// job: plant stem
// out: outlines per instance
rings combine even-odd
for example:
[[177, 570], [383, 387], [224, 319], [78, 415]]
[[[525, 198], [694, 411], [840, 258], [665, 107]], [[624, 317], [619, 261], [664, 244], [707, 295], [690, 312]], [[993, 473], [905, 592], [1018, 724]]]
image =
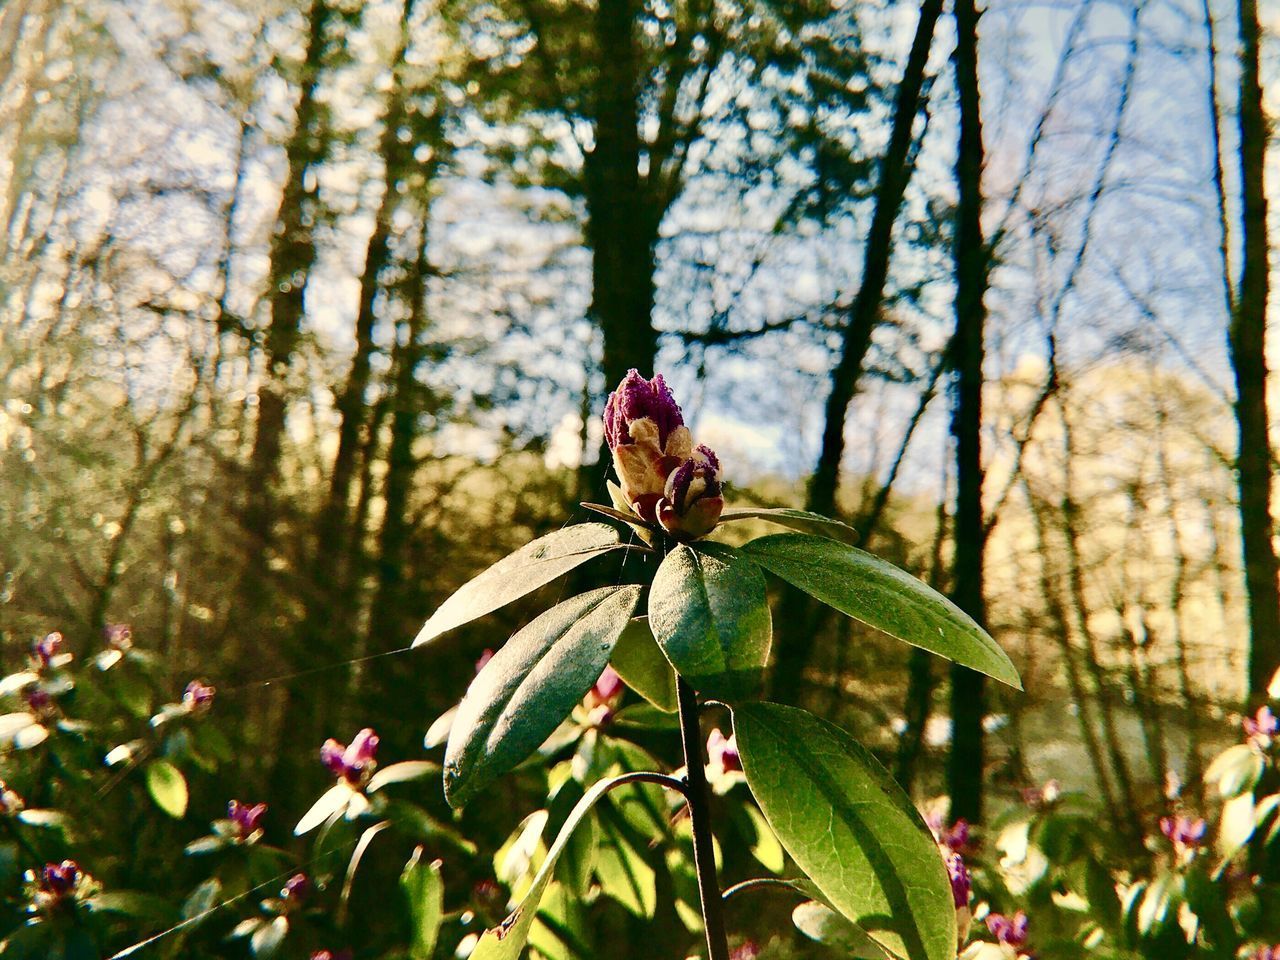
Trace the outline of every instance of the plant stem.
[[677, 677], [677, 690], [679, 714], [688, 788], [686, 794], [692, 827], [695, 866], [708, 949], [709, 960], [730, 960], [723, 918], [721, 895], [716, 877], [709, 791], [704, 768], [703, 749], [696, 694], [683, 678]]

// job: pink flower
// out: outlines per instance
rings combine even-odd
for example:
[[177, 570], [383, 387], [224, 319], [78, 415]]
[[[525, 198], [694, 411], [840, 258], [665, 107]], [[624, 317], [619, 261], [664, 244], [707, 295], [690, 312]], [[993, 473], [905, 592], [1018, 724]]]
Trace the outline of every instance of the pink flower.
[[283, 900], [290, 903], [300, 903], [308, 897], [312, 890], [312, 882], [306, 874], [300, 872], [291, 877], [282, 889], [280, 895]]
[[715, 728], [710, 733], [707, 743], [707, 752], [710, 764], [715, 770], [722, 774], [742, 770], [741, 758], [736, 743], [736, 734], [726, 738], [719, 729]]
[[73, 892], [81, 876], [80, 868], [73, 860], [65, 860], [60, 863], [47, 863], [42, 870], [39, 882], [40, 891], [58, 899], [64, 898]]
[[971, 894], [971, 877], [964, 861], [960, 854], [954, 851], [944, 852], [944, 859], [947, 867], [954, 903], [957, 909], [963, 908], [968, 906]]
[[950, 828], [945, 827], [941, 815], [935, 812], [931, 812], [924, 815], [925, 822], [939, 845], [948, 851], [957, 852], [966, 852], [969, 846], [971, 829], [969, 823], [963, 818], [958, 819]]
[[59, 631], [53, 631], [34, 643], [32, 649], [33, 656], [39, 669], [48, 669], [61, 654], [64, 643], [64, 637]]
[[987, 927], [998, 943], [1019, 949], [1025, 945], [1027, 940], [1029, 921], [1024, 911], [1019, 911], [1011, 918], [994, 912], [986, 917]]
[[228, 803], [228, 817], [235, 824], [240, 839], [246, 840], [261, 830], [260, 822], [268, 807], [266, 803], [260, 803], [250, 806], [233, 799]]
[[755, 941], [749, 939], [744, 941], [736, 948], [732, 952], [730, 956], [730, 960], [757, 960], [761, 955], [761, 949]]
[[129, 624], [108, 624], [104, 630], [104, 635], [107, 646], [112, 649], [121, 652], [126, 652], [132, 648], [132, 634]]
[[1206, 822], [1200, 818], [1193, 819], [1182, 815], [1174, 817], [1162, 817], [1159, 822], [1160, 829], [1164, 836], [1170, 840], [1178, 857], [1186, 859], [1199, 848], [1206, 831]]
[[1243, 729], [1249, 742], [1264, 750], [1269, 748], [1273, 738], [1280, 727], [1280, 723], [1269, 707], [1264, 705], [1260, 707], [1253, 718], [1245, 717], [1242, 722]]
[[1024, 803], [1035, 809], [1045, 808], [1054, 805], [1061, 796], [1061, 784], [1055, 779], [1050, 779], [1041, 786], [1035, 786], [1026, 788], [1022, 791]]
[[589, 721], [592, 725], [599, 726], [603, 725], [611, 719], [621, 701], [623, 693], [623, 680], [611, 666], [607, 664], [602, 673], [593, 686], [584, 697], [583, 705], [588, 712]]
[[322, 762], [337, 777], [356, 787], [361, 786], [372, 772], [376, 764], [375, 758], [379, 739], [372, 729], [364, 728], [353, 739], [350, 744], [345, 746], [332, 738], [326, 741], [320, 752]]
[[202, 713], [211, 708], [216, 691], [214, 687], [206, 684], [199, 680], [192, 680], [184, 690], [182, 701], [189, 713]]

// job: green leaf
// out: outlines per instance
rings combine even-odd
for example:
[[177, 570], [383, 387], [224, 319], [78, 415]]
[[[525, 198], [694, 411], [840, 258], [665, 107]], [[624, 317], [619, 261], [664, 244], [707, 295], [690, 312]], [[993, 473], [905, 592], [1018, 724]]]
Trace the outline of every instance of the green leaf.
[[159, 896], [130, 891], [118, 891], [99, 894], [88, 899], [85, 903], [91, 911], [97, 913], [114, 913], [133, 917], [153, 922], [160, 925], [169, 924], [174, 918], [173, 908], [167, 900]]
[[843, 957], [854, 958], [861, 960], [884, 960], [890, 955], [869, 937], [861, 928], [819, 901], [808, 901], [795, 906], [792, 915], [792, 920], [797, 929], [806, 936], [835, 950]]
[[934, 839], [911, 802], [887, 771], [843, 730], [798, 708], [763, 702], [739, 705], [734, 711], [734, 727], [746, 777], [764, 815], [785, 848], [831, 904], [888, 951], [911, 960], [954, 960], [956, 948], [956, 917], [947, 873]]
[[654, 638], [646, 617], [637, 617], [630, 622], [618, 640], [611, 659], [611, 664], [627, 685], [656, 707], [668, 713], [673, 713], [677, 710], [675, 673]]
[[418, 846], [405, 867], [399, 882], [408, 903], [412, 924], [412, 937], [409, 952], [410, 960], [430, 960], [435, 947], [443, 917], [443, 902], [444, 886], [441, 874], [441, 861], [437, 860], [428, 864], [421, 863], [423, 848]]
[[366, 788], [367, 793], [372, 794], [389, 785], [417, 780], [439, 773], [441, 768], [438, 764], [427, 761], [402, 761], [377, 770], [371, 778]]
[[[594, 865], [598, 839], [598, 831], [594, 817], [587, 817], [580, 822], [563, 851], [555, 872], [555, 879], [565, 885], [579, 897], [583, 897], [587, 894]], [[543, 836], [557, 835], [578, 803], [586, 793], [580, 781], [569, 777], [557, 788], [549, 803], [547, 824], [543, 829]]]
[[347, 809], [356, 792], [346, 781], [339, 781], [326, 791], [301, 818], [294, 831], [295, 835], [300, 836], [308, 832]]
[[289, 930], [289, 920], [284, 916], [278, 916], [269, 922], [264, 923], [255, 930], [250, 939], [250, 949], [254, 956], [264, 958], [273, 956], [278, 953]]
[[603, 892], [619, 903], [624, 909], [640, 918], [653, 918], [657, 903], [656, 872], [635, 847], [618, 822], [620, 818], [615, 812], [612, 816], [600, 815], [601, 834], [597, 851], [595, 869]]
[[851, 544], [856, 542], [858, 538], [857, 531], [842, 522], [808, 511], [790, 508], [741, 507], [724, 509], [720, 518], [720, 523], [749, 519], [761, 519], [802, 532], [828, 537]]
[[447, 801], [454, 807], [463, 805], [480, 790], [527, 758], [550, 735], [597, 680], [607, 664], [618, 637], [629, 622], [643, 588], [638, 585], [604, 588], [574, 597], [543, 613], [514, 635], [477, 675], [457, 711], [446, 748], [444, 786]]
[[1263, 772], [1265, 763], [1260, 752], [1247, 744], [1238, 744], [1229, 748], [1217, 756], [1210, 764], [1204, 775], [1204, 781], [1209, 784], [1216, 784], [1221, 797], [1230, 798], [1253, 789]]
[[682, 545], [669, 552], [653, 578], [648, 604], [650, 628], [672, 665], [694, 688], [711, 696], [734, 700], [754, 695], [768, 659], [771, 636], [771, 622], [764, 579], [756, 565], [746, 561], [737, 550], [720, 544], [705, 544], [696, 549]]
[[578, 824], [602, 796], [619, 783], [619, 777], [596, 782], [576, 805], [547, 853], [527, 893], [519, 905], [498, 927], [485, 932], [470, 955], [470, 960], [517, 960], [522, 951], [537, 913], [540, 902], [551, 880], [558, 860]]
[[413, 643], [415, 647], [500, 608], [532, 592], [597, 555], [622, 547], [617, 530], [603, 523], [587, 523], [567, 527], [537, 539], [497, 562], [460, 588], [441, 605], [422, 627]]
[[885, 633], [1021, 689], [1017, 671], [1003, 650], [978, 624], [951, 601], [906, 572], [866, 552], [823, 537], [791, 533], [766, 536], [744, 545], [741, 552], [760, 566], [822, 602]]
[[164, 812], [177, 820], [185, 816], [188, 803], [188, 789], [186, 779], [180, 770], [170, 762], [162, 759], [154, 761], [146, 767], [146, 781], [148, 790], [155, 803]]

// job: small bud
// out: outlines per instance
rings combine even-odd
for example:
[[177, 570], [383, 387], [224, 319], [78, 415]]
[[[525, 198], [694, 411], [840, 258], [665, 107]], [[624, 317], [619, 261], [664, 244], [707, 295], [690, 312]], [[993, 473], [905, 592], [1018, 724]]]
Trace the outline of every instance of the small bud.
[[267, 804], [260, 803], [250, 806], [233, 799], [228, 803], [228, 817], [236, 827], [239, 839], [248, 840], [261, 831], [261, 820], [268, 808]]
[[602, 726], [610, 720], [620, 703], [623, 695], [623, 681], [611, 665], [606, 665], [604, 671], [584, 697], [583, 704], [588, 713], [588, 721], [594, 726]]
[[20, 795], [8, 787], [4, 781], [0, 781], [0, 816], [13, 816], [25, 809], [25, 804]]
[[40, 878], [40, 890], [56, 898], [63, 898], [73, 892], [80, 878], [80, 871], [78, 866], [73, 860], [64, 860], [60, 864], [48, 863], [44, 866]]
[[657, 518], [662, 527], [675, 538], [683, 541], [699, 539], [712, 531], [717, 525], [724, 506], [721, 485], [718, 478], [719, 462], [714, 452], [705, 445], [700, 445], [691, 458], [685, 460], [668, 475], [664, 488], [664, 494], [657, 506]]
[[1264, 751], [1269, 749], [1277, 731], [1280, 727], [1280, 723], [1269, 707], [1264, 705], [1260, 707], [1253, 718], [1246, 717], [1242, 722], [1243, 729], [1249, 743]]
[[128, 624], [110, 624], [104, 628], [105, 642], [110, 649], [124, 653], [131, 649], [133, 644], [131, 629]]
[[60, 632], [54, 631], [34, 643], [32, 649], [32, 653], [38, 669], [46, 669], [52, 666], [60, 665], [64, 643], [64, 637]]
[[1172, 844], [1179, 860], [1189, 860], [1199, 848], [1207, 828], [1206, 823], [1202, 818], [1193, 819], [1183, 815], [1172, 817], [1163, 817], [1159, 822], [1160, 831]]
[[1026, 945], [1028, 933], [1029, 921], [1025, 912], [1019, 910], [1012, 918], [996, 913], [989, 914], [986, 919], [986, 924], [990, 932], [1000, 944], [1009, 946], [1017, 950]]
[[215, 687], [205, 684], [199, 680], [192, 680], [185, 688], [182, 699], [183, 705], [189, 713], [203, 713], [208, 711], [212, 706], [216, 691]]
[[306, 874], [300, 872], [290, 878], [280, 892], [281, 898], [290, 903], [300, 903], [308, 897], [312, 890], [312, 883]]
[[320, 756], [322, 763], [337, 777], [356, 787], [362, 786], [367, 780], [376, 765], [375, 757], [379, 739], [371, 728], [363, 728], [349, 744], [345, 746], [331, 737], [321, 746]]
[[736, 743], [736, 735], [725, 738], [721, 731], [717, 728], [711, 731], [707, 743], [707, 751], [709, 763], [718, 774], [742, 771], [742, 766], [740, 756]]

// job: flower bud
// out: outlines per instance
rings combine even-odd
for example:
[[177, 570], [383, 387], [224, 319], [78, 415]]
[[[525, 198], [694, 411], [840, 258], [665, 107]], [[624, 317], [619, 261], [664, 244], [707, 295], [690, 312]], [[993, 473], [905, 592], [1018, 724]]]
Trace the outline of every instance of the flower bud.
[[1009, 946], [1017, 950], [1026, 945], [1029, 925], [1029, 919], [1024, 911], [1018, 911], [1014, 916], [1009, 917], [996, 913], [989, 914], [986, 919], [986, 925], [998, 943]]
[[111, 649], [123, 653], [128, 651], [133, 647], [132, 634], [130, 625], [121, 623], [107, 625], [104, 630], [104, 636], [107, 646]]
[[670, 473], [664, 486], [664, 494], [657, 507], [657, 518], [662, 527], [676, 539], [684, 541], [698, 539], [711, 532], [718, 523], [724, 504], [721, 485], [718, 479], [719, 460], [708, 446], [700, 445], [691, 458], [687, 459]]
[[1242, 724], [1248, 742], [1262, 750], [1268, 750], [1280, 726], [1280, 723], [1268, 706], [1261, 706], [1253, 718], [1245, 717]]
[[73, 861], [64, 859], [60, 864], [48, 863], [44, 866], [40, 878], [40, 887], [41, 891], [58, 898], [63, 898], [74, 891], [80, 876], [79, 866]]
[[182, 701], [184, 707], [191, 713], [202, 713], [211, 708], [215, 694], [215, 688], [198, 680], [192, 680], [184, 690]]
[[361, 786], [376, 766], [375, 759], [379, 738], [371, 728], [363, 728], [347, 746], [331, 738], [323, 744], [320, 753], [322, 763], [337, 777], [354, 786]]
[[602, 726], [610, 720], [622, 699], [623, 691], [623, 680], [611, 665], [606, 665], [601, 675], [584, 697], [583, 705], [588, 713], [589, 722], [594, 726]]
[[243, 840], [248, 840], [261, 830], [260, 821], [268, 808], [266, 803], [259, 803], [251, 806], [241, 803], [237, 800], [231, 800], [228, 805], [228, 817], [235, 824], [239, 838]]
[[288, 902], [299, 903], [308, 897], [312, 889], [312, 882], [306, 874], [300, 872], [290, 878], [280, 892], [281, 898]]
[[736, 735], [732, 735], [726, 738], [718, 727], [711, 731], [707, 741], [707, 752], [710, 765], [720, 774], [742, 771], [742, 766], [740, 756], [736, 743]]
[[668, 476], [684, 461], [691, 457], [693, 444], [679, 407], [661, 375], [647, 381], [633, 368], [607, 400], [604, 418], [605, 435], [624, 498], [639, 517], [649, 523], [657, 522], [657, 504], [663, 497]]

